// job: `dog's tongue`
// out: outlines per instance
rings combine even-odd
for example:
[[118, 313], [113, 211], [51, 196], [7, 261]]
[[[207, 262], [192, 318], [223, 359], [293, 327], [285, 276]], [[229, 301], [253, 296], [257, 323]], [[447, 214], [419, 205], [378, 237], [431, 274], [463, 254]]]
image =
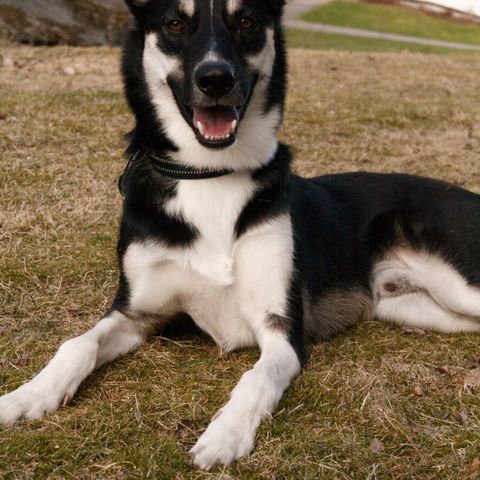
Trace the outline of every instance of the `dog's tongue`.
[[200, 131], [201, 135], [207, 139], [214, 139], [212, 140], [228, 138], [233, 133], [234, 133], [237, 126], [239, 117], [236, 109], [232, 107], [228, 107], [218, 106], [219, 107], [199, 108], [194, 108], [194, 115], [193, 119], [195, 127]]

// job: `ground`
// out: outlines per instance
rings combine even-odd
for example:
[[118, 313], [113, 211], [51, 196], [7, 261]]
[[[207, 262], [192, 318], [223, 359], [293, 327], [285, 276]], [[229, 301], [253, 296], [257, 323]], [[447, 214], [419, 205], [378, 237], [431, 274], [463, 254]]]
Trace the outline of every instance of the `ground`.
[[471, 53], [466, 51], [448, 49], [434, 46], [383, 40], [367, 38], [359, 38], [352, 36], [325, 33], [305, 30], [293, 29], [288, 29], [288, 38], [291, 45], [298, 48], [313, 49], [332, 49], [346, 51], [398, 52], [427, 53], [450, 54], [448, 55]]
[[[0, 478], [200, 479], [468, 479], [480, 474], [480, 389], [463, 389], [461, 376], [480, 365], [479, 338], [474, 335], [442, 335], [366, 322], [331, 341], [311, 346], [311, 361], [288, 391], [275, 414], [260, 428], [255, 453], [230, 469], [204, 473], [192, 470], [186, 454], [243, 372], [254, 364], [258, 354], [254, 349], [220, 357], [212, 341], [200, 335], [154, 339], [138, 351], [103, 368], [88, 380], [70, 405], [36, 422], [22, 422], [13, 428], [0, 429]], [[133, 124], [122, 96], [118, 72], [118, 51], [113, 49], [49, 49], [9, 48], [1, 52], [17, 62], [0, 70], [0, 394], [11, 390], [37, 373], [64, 339], [85, 332], [107, 308], [116, 288], [115, 245], [121, 200], [115, 185], [124, 165], [125, 134]], [[444, 178], [480, 193], [480, 119], [480, 56], [373, 53], [292, 50], [290, 92], [282, 138], [292, 145], [297, 158], [294, 169], [305, 175], [354, 170], [406, 172]]]
[[366, 29], [382, 32], [395, 33], [433, 39], [472, 44], [480, 44], [480, 26], [472, 23], [460, 23], [431, 16], [427, 14], [420, 14], [416, 10], [400, 7], [362, 3], [357, 0], [334, 0], [324, 5], [320, 6], [305, 14], [303, 18], [308, 21]]

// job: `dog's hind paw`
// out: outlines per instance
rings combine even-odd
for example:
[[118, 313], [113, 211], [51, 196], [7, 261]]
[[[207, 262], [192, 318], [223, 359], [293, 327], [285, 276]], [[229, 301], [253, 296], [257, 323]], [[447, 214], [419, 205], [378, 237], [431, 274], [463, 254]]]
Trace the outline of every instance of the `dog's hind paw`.
[[37, 391], [28, 384], [27, 384], [12, 392], [0, 397], [0, 424], [7, 425], [12, 425], [18, 420], [23, 417], [32, 420], [42, 417], [45, 413], [55, 411], [60, 405], [62, 399], [56, 395], [41, 393]]
[[221, 413], [218, 417], [214, 419], [189, 453], [193, 464], [197, 467], [203, 470], [209, 470], [216, 464], [221, 464], [227, 466], [237, 459], [245, 456], [249, 454], [253, 448], [255, 439], [255, 428], [252, 429], [248, 422], [240, 418], [228, 418], [228, 414]]

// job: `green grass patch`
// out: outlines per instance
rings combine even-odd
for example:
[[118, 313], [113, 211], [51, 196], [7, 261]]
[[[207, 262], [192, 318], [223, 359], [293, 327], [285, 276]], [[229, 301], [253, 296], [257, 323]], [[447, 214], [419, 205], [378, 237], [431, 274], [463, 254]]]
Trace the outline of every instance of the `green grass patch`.
[[433, 17], [403, 8], [389, 6], [368, 4], [350, 0], [336, 0], [319, 7], [304, 15], [303, 19], [307, 21], [342, 26], [373, 30], [375, 31], [409, 35], [425, 38], [472, 44], [480, 44], [480, 27], [473, 25], [465, 25]]
[[461, 53], [476, 54], [472, 51], [466, 51], [442, 48], [418, 44], [353, 37], [354, 36], [339, 35], [295, 29], [289, 29], [287, 33], [288, 45], [294, 48], [301, 48], [327, 50], [358, 51], [373, 52], [399, 52], [408, 51], [414, 53], [455, 54]]

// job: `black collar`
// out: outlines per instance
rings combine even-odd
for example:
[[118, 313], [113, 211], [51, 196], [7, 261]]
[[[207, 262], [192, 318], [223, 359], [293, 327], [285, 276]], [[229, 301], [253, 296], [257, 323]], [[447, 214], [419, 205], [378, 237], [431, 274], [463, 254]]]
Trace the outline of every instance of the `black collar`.
[[235, 171], [231, 169], [196, 169], [196, 168], [171, 162], [159, 157], [154, 154], [149, 152], [145, 152], [142, 157], [149, 160], [153, 168], [159, 173], [167, 177], [180, 180], [198, 180], [215, 178], [235, 173]]
[[180, 180], [195, 180], [216, 178], [234, 173], [236, 172], [231, 169], [198, 169], [168, 161], [159, 157], [152, 153], [144, 150], [136, 150], [130, 157], [126, 167], [118, 182], [118, 187], [122, 195], [125, 196], [125, 192], [123, 183], [126, 173], [135, 165], [140, 161], [146, 160], [150, 162], [155, 171], [169, 178]]

